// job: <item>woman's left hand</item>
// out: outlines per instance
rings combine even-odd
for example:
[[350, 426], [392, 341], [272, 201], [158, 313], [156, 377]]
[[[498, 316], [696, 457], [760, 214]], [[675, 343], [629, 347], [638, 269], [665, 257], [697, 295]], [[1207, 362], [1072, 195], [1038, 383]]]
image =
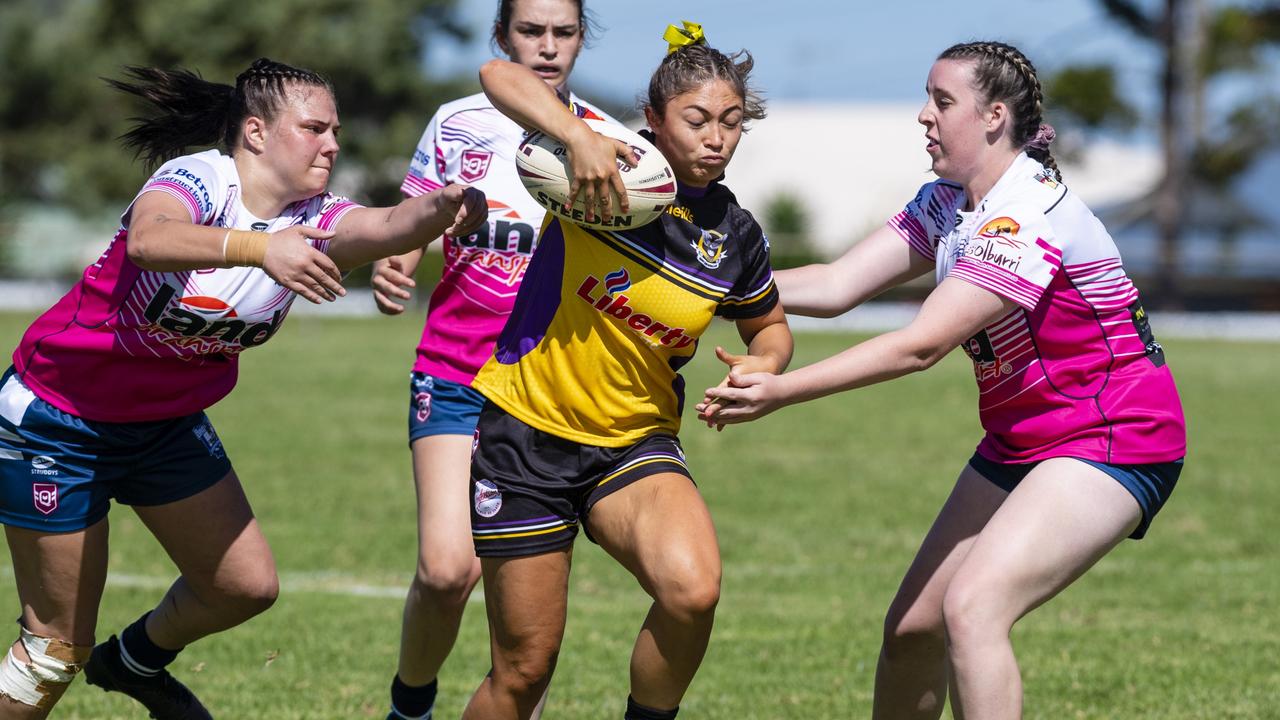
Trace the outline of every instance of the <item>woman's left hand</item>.
[[756, 397], [755, 390], [766, 384], [772, 386], [777, 367], [772, 359], [747, 354], [737, 355], [729, 353], [721, 347], [716, 347], [716, 357], [731, 368], [724, 380], [716, 387], [705, 390], [703, 401], [695, 406], [700, 418], [710, 426], [722, 431], [724, 424], [743, 422], [757, 418], [777, 408], [776, 404], [763, 405], [764, 397]]
[[437, 191], [436, 208], [443, 215], [453, 217], [453, 223], [445, 230], [445, 234], [455, 237], [470, 235], [488, 220], [487, 199], [483, 192], [473, 187], [455, 184], [446, 186]]

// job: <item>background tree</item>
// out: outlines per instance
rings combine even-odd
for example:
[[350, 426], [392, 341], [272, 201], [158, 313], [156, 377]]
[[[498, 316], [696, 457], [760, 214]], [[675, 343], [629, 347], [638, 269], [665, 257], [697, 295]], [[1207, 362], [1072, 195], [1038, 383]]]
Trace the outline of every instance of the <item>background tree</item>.
[[[1154, 226], [1159, 242], [1152, 295], [1165, 305], [1179, 306], [1184, 302], [1179, 281], [1181, 241], [1188, 231], [1212, 233], [1228, 246], [1246, 230], [1264, 227], [1268, 222], [1237, 197], [1235, 183], [1269, 152], [1280, 146], [1280, 123], [1275, 119], [1280, 99], [1262, 83], [1246, 82], [1264, 67], [1260, 56], [1269, 48], [1280, 44], [1280, 7], [1274, 3], [1218, 4], [1208, 10], [1202, 0], [1163, 0], [1158, 4], [1121, 0], [1099, 0], [1111, 18], [1160, 49], [1159, 129], [1165, 172], [1155, 187], [1140, 199], [1111, 213], [1117, 229], [1142, 223]], [[1046, 83], [1052, 108], [1088, 128], [1133, 126], [1137, 113], [1116, 93], [1113, 67], [1098, 64], [1064, 68]], [[1252, 86], [1254, 91], [1232, 105], [1209, 107], [1210, 84], [1232, 78]]]
[[473, 77], [456, 82], [433, 82], [425, 77], [421, 67], [427, 44], [439, 36], [467, 37], [455, 16], [456, 0], [188, 0], [179, 3], [150, 0], [6, 0], [0, 7], [0, 197], [5, 202], [46, 203], [88, 212], [127, 202], [149, 171], [123, 151], [116, 140], [139, 109], [135, 101], [109, 89], [100, 77], [120, 77], [123, 65], [186, 67], [213, 81], [227, 82], [261, 55], [321, 72], [334, 80], [343, 124], [343, 151], [334, 185], [369, 202], [393, 202], [410, 153], [435, 106], [476, 87]]

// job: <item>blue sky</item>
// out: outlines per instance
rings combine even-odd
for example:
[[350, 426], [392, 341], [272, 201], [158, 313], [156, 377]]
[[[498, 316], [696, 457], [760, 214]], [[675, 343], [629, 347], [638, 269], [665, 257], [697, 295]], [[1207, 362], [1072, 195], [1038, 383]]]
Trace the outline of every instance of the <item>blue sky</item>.
[[[1138, 104], [1149, 105], [1154, 97], [1150, 89], [1157, 58], [1145, 45], [1107, 19], [1095, 0], [942, 3], [907, 0], [869, 3], [834, 0], [791, 0], [785, 3], [748, 2], [743, 0], [586, 0], [603, 29], [594, 46], [584, 51], [574, 77], [574, 86], [630, 100], [643, 88], [666, 47], [660, 37], [667, 24], [686, 19], [702, 23], [712, 44], [723, 50], [749, 49], [757, 59], [757, 81], [768, 97], [784, 100], [869, 101], [922, 101], [924, 80], [932, 59], [950, 43], [993, 38], [1019, 46], [1044, 71], [1080, 62], [1124, 59], [1122, 82]], [[428, 71], [441, 76], [471, 70], [493, 55], [486, 40], [496, 2], [466, 0], [461, 12], [477, 38], [467, 46], [437, 39], [428, 56]]]

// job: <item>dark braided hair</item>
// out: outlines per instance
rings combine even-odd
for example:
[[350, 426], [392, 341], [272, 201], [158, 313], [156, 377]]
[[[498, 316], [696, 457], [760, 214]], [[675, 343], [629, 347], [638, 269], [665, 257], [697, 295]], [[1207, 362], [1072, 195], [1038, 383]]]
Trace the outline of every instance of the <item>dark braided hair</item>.
[[[510, 30], [511, 20], [517, 0], [499, 0], [490, 39], [491, 45], [496, 49], [501, 49], [501, 43]], [[569, 0], [577, 4], [579, 28], [583, 38], [583, 46], [587, 47], [596, 34], [597, 28], [597, 23], [592, 13], [585, 8], [585, 0]]]
[[687, 45], [667, 54], [653, 74], [648, 87], [647, 104], [659, 117], [663, 115], [666, 105], [672, 98], [701, 86], [715, 79], [720, 79], [729, 83], [743, 100], [745, 130], [745, 121], [764, 119], [766, 112], [764, 99], [750, 84], [750, 73], [755, 63], [750, 53], [744, 49], [729, 56], [701, 41], [695, 44]]
[[1041, 133], [1043, 106], [1042, 90], [1035, 68], [1029, 59], [1013, 46], [997, 42], [984, 41], [956, 44], [941, 53], [938, 60], [971, 60], [975, 61], [974, 76], [975, 88], [981, 95], [984, 103], [1002, 101], [1011, 109], [1013, 125], [1012, 138], [1014, 145], [1045, 166], [1061, 182], [1061, 173], [1045, 142], [1032, 143]]
[[124, 146], [133, 150], [150, 167], [182, 154], [188, 147], [211, 146], [221, 142], [228, 153], [239, 145], [241, 124], [248, 117], [256, 115], [269, 123], [276, 117], [285, 99], [288, 85], [293, 84], [324, 88], [332, 97], [333, 89], [329, 81], [318, 74], [261, 57], [237, 77], [235, 86], [206, 81], [191, 71], [129, 66], [124, 69], [134, 82], [106, 79], [107, 83], [116, 89], [144, 100], [157, 111], [153, 116], [133, 118], [133, 127], [120, 138]]

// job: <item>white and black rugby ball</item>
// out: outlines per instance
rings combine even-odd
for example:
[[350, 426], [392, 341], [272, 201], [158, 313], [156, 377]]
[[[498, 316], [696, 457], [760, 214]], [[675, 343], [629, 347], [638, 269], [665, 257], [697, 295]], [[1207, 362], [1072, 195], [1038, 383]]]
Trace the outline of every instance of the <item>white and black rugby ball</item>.
[[634, 168], [619, 160], [618, 167], [628, 195], [630, 206], [628, 213], [613, 215], [607, 225], [597, 212], [591, 222], [587, 222], [581, 196], [573, 206], [568, 205], [570, 188], [568, 157], [565, 147], [557, 140], [536, 130], [522, 142], [516, 154], [517, 174], [532, 197], [549, 212], [567, 221], [593, 228], [620, 230], [639, 227], [653, 221], [673, 202], [676, 192], [676, 179], [671, 167], [659, 150], [640, 135], [620, 125], [602, 120], [586, 119], [587, 124], [596, 132], [622, 141], [631, 147], [638, 162]]

